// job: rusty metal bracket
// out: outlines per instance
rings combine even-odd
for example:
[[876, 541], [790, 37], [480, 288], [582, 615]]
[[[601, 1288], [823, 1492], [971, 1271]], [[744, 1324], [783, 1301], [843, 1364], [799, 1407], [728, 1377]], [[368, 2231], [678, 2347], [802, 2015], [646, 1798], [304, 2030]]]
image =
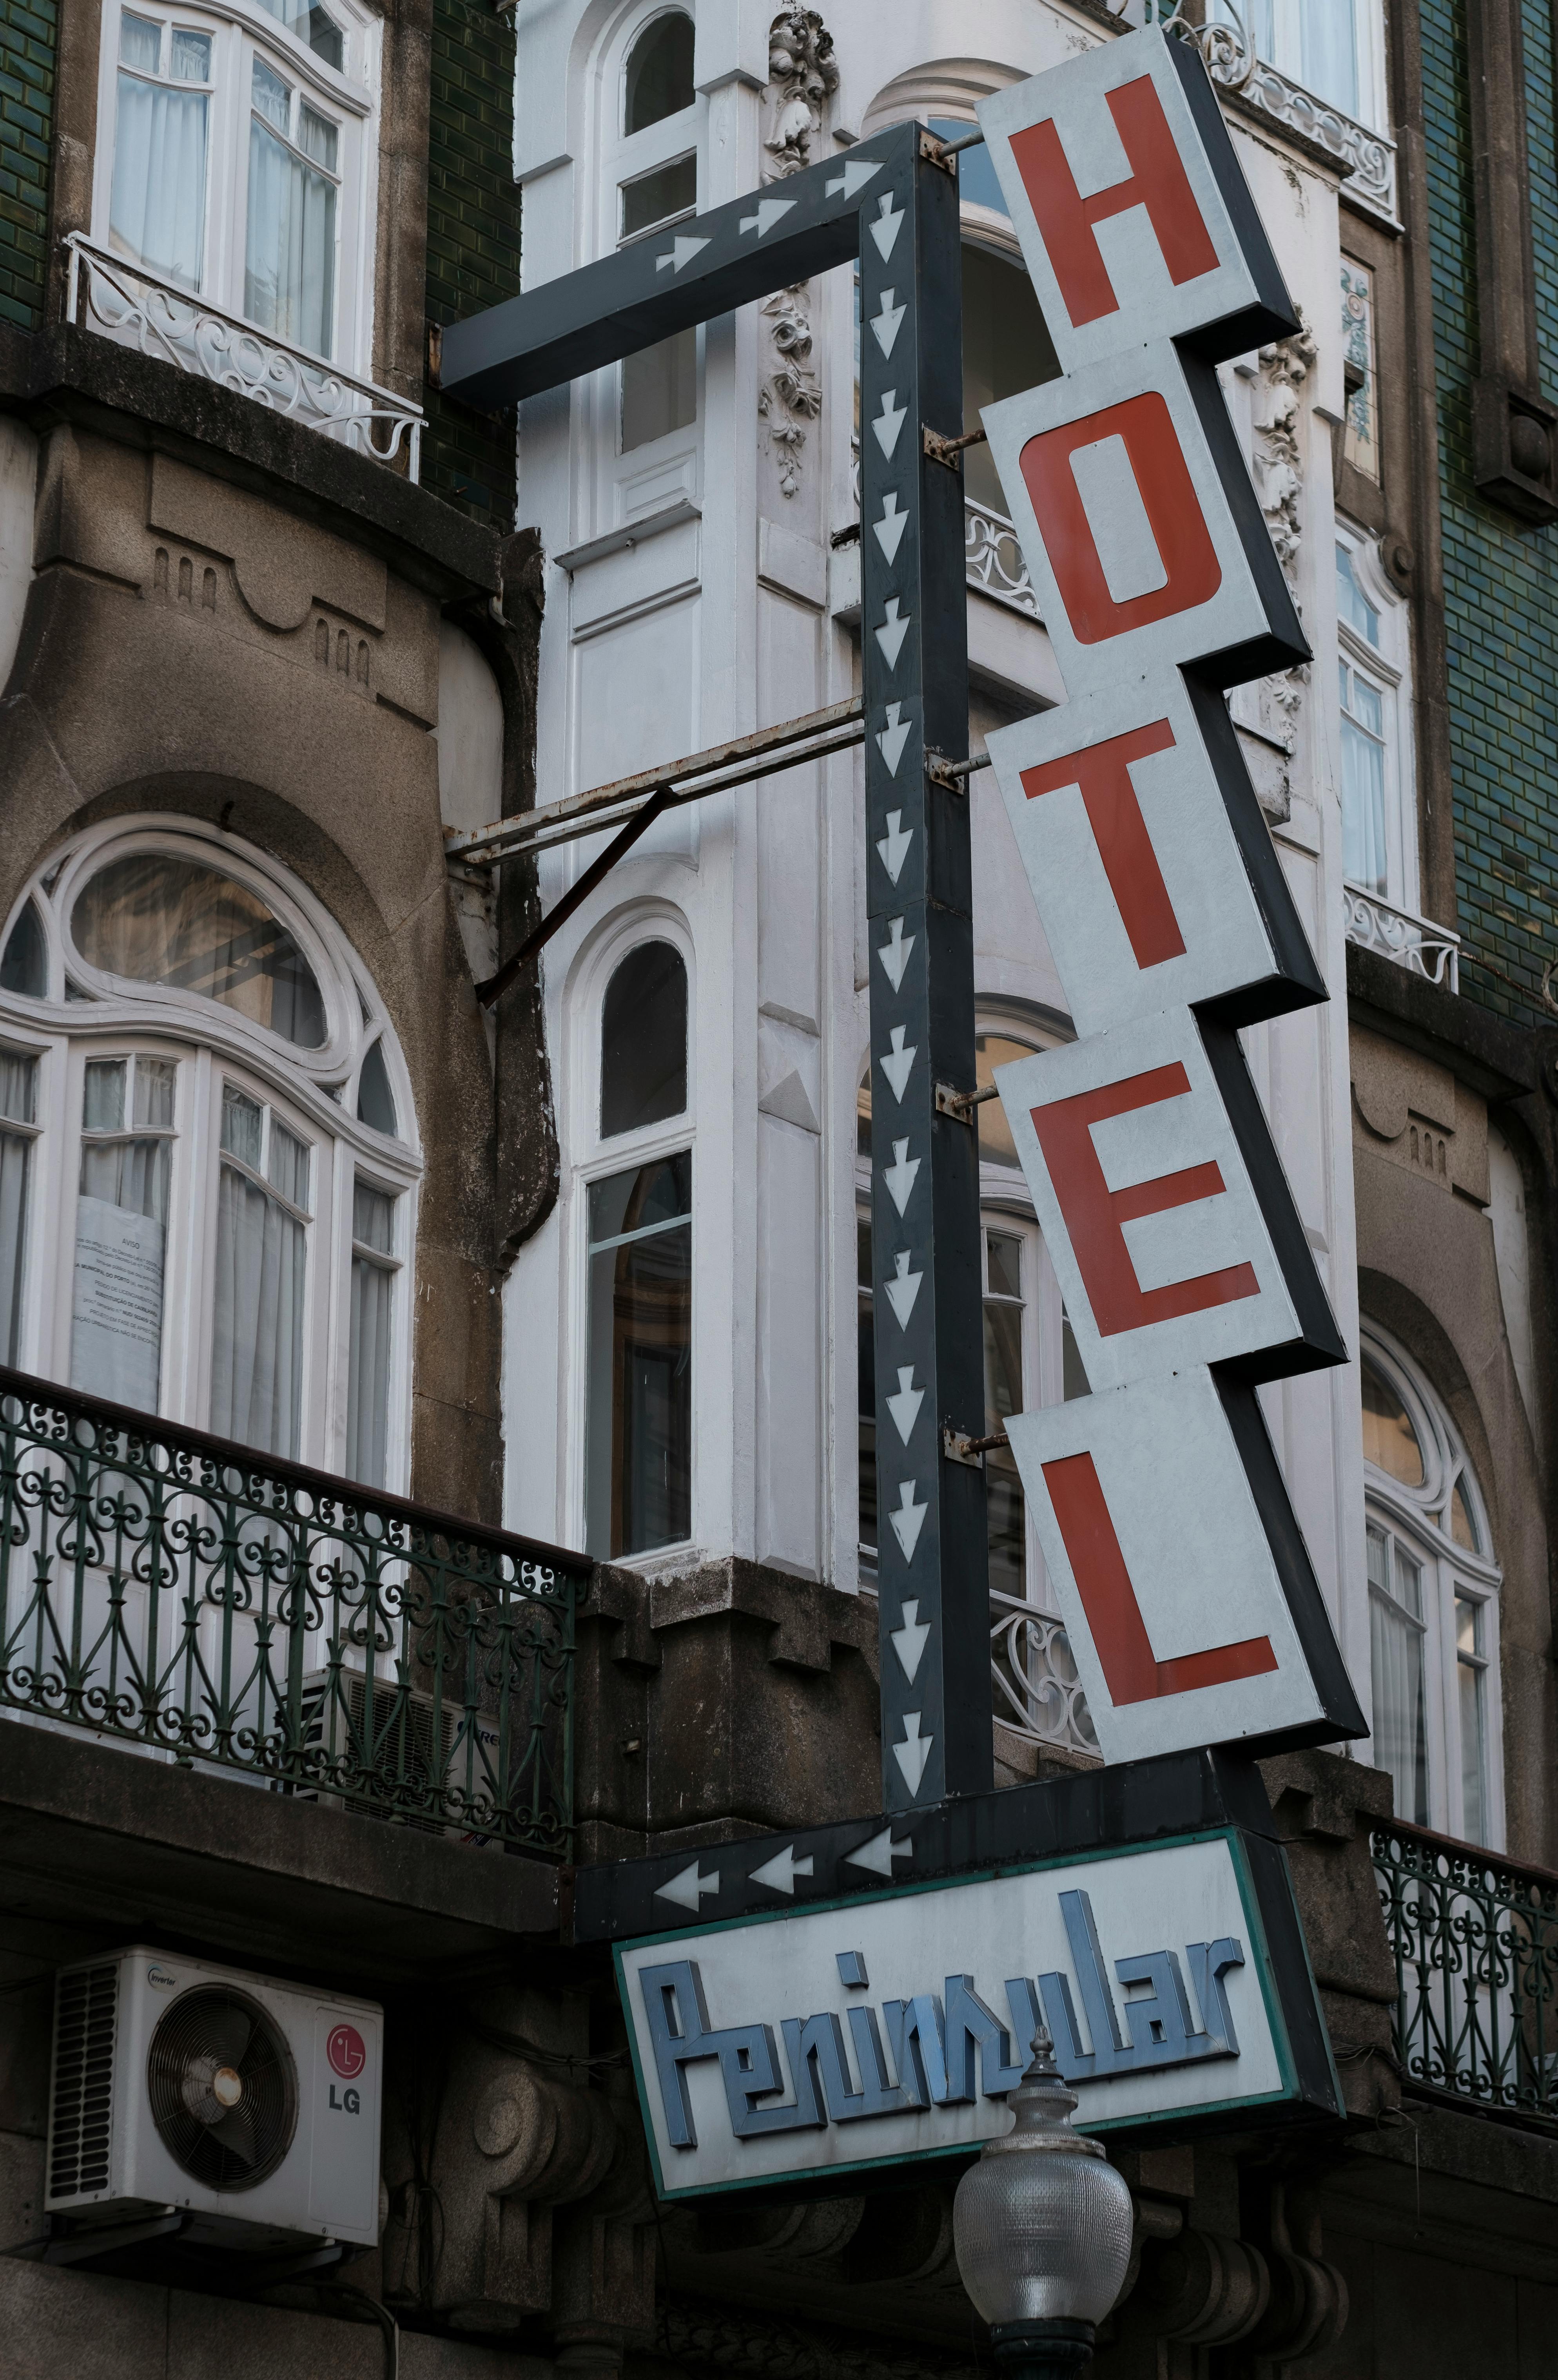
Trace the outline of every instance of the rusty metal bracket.
[[987, 433], [982, 428], [950, 438], [935, 431], [927, 425], [922, 425], [923, 452], [927, 457], [961, 476], [961, 455], [968, 448], [989, 442]]
[[934, 1094], [935, 1111], [966, 1124], [972, 1123], [972, 1111], [978, 1106], [998, 1097], [997, 1087], [992, 1084], [969, 1092], [960, 1092], [944, 1083], [936, 1083]]
[[963, 793], [966, 789], [966, 781], [968, 776], [991, 765], [989, 754], [982, 754], [962, 761], [948, 761], [940, 753], [928, 752], [925, 760], [926, 773], [931, 782], [951, 792]]

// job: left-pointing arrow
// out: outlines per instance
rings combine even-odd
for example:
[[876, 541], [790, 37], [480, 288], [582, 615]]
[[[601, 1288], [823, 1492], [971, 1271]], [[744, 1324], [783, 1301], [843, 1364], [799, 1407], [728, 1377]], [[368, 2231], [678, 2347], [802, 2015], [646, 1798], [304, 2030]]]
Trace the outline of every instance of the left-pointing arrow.
[[697, 1914], [702, 1896], [718, 1893], [720, 1884], [719, 1871], [700, 1874], [699, 1864], [697, 1859], [666, 1884], [657, 1888], [654, 1897], [663, 1898]]
[[809, 1854], [798, 1860], [794, 1857], [794, 1846], [790, 1843], [757, 1870], [750, 1872], [749, 1881], [793, 1896], [797, 1876], [810, 1877], [814, 1871], [814, 1857]]

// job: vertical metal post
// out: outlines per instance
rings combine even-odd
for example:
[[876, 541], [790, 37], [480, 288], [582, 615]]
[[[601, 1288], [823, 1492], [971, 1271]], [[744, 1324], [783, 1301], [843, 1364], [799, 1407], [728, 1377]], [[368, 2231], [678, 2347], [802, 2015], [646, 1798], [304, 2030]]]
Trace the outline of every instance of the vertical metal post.
[[860, 200], [862, 673], [865, 709], [873, 1178], [872, 1228], [883, 1807], [904, 1811], [992, 1786], [985, 1481], [980, 1469], [943, 1458], [943, 1424], [982, 1436], [984, 1406], [977, 1135], [971, 1123], [937, 1111], [936, 1087], [974, 1087], [971, 856], [968, 795], [930, 782], [926, 756], [966, 757], [968, 707], [962, 472], [926, 456], [923, 430], [957, 435], [962, 399], [959, 192], [955, 171], [918, 127], [907, 126]]

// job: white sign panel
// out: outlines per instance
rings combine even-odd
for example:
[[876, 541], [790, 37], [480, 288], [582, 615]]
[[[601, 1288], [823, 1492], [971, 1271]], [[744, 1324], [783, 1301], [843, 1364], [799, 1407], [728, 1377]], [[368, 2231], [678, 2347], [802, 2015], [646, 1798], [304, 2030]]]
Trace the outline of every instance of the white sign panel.
[[964, 2151], [1010, 2128], [1005, 2098], [1019, 2078], [1041, 2011], [1080, 2103], [1077, 2122], [1088, 2131], [1266, 2106], [1297, 2095], [1280, 1996], [1240, 1839], [1233, 1831], [834, 1903], [814, 1910], [691, 1928], [619, 1948], [615, 1959], [660, 2195], [668, 2199]]

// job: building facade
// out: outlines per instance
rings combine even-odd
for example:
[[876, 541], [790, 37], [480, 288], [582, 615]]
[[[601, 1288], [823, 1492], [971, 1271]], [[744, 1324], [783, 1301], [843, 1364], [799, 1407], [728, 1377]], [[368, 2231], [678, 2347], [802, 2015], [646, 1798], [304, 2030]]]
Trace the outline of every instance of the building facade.
[[[440, 389], [444, 328], [910, 120], [962, 140], [980, 100], [1142, 22], [1143, 0], [850, 1], [832, 11], [726, 1], [6, 0], [0, 32], [0, 1408], [5, 1435], [0, 1872], [0, 2375], [349, 2370], [542, 2378], [541, 2369], [953, 2375], [984, 2361], [951, 2249], [951, 2182], [913, 2172], [814, 2203], [656, 2204], [606, 1961], [571, 1938], [572, 1867], [877, 1810], [876, 1475], [864, 770], [849, 751], [669, 811], [581, 898], [608, 832], [496, 861], [456, 838], [857, 698], [860, 682], [858, 300], [847, 264], [495, 415]], [[1370, 1731], [1358, 1745], [1265, 1763], [1348, 2115], [1295, 2142], [1234, 2130], [1168, 2146], [1111, 2143], [1137, 2204], [1133, 2268], [1097, 2358], [1117, 2378], [1548, 2368], [1558, 2303], [1558, 1736], [1550, 1524], [1558, 932], [1552, 912], [1558, 394], [1553, 23], [1536, 0], [1215, 0], [1154, 14], [1200, 47], [1304, 328], [1221, 369], [1223, 392], [1313, 659], [1229, 698], [1261, 810], [1332, 998], [1244, 1041], [1350, 1361], [1262, 1392], [1273, 1444]], [[379, 2244], [317, 2252], [145, 2208], [113, 2234], [49, 2207], [55, 1981], [128, 1946], [384, 2008]], [[1010, 1454], [986, 1455], [995, 1778], [1012, 1789], [1093, 1768], [1098, 1746]], [[995, 1102], [977, 1114], [986, 1426], [1089, 1389], [1016, 1152]], [[970, 777], [978, 1076], [1074, 1033], [992, 778]], [[963, 459], [972, 739], [1067, 698], [997, 474], [977, 444]], [[992, 170], [979, 146], [961, 152], [964, 420], [1058, 370]], [[499, 990], [501, 966], [549, 919], [546, 946]]]

